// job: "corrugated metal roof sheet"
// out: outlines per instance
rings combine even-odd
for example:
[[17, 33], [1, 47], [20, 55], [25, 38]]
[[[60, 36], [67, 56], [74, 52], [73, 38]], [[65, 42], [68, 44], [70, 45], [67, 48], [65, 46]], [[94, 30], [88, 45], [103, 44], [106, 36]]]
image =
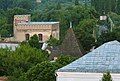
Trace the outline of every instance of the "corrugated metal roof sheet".
[[113, 73], [120, 73], [120, 43], [117, 41], [112, 41], [107, 43], [106, 43], [102, 45], [93, 51], [80, 58], [79, 59], [64, 67], [59, 69], [58, 71], [61, 72], [92, 72], [99, 73], [109, 71]]

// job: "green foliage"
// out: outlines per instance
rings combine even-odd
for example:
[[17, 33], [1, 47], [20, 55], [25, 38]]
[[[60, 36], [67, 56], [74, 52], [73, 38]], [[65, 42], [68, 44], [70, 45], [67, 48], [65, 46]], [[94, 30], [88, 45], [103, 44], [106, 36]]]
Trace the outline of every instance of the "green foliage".
[[110, 12], [114, 12], [118, 14], [120, 14], [119, 11], [120, 13], [120, 0], [91, 0], [91, 5], [94, 6], [97, 11], [102, 14], [104, 10], [106, 13]]
[[[93, 9], [87, 8], [83, 7], [85, 6], [79, 5], [71, 5], [69, 6], [64, 7], [62, 5], [61, 8], [60, 9], [56, 8], [58, 6], [55, 6], [49, 7], [41, 11], [35, 11], [32, 16], [32, 20], [35, 21], [59, 21], [60, 23], [60, 40], [63, 40], [64, 37], [66, 32], [69, 27], [69, 22], [72, 22], [73, 23], [73, 27], [76, 27], [79, 23], [81, 21], [84, 19], [93, 18], [95, 18], [93, 14], [97, 14], [96, 13]], [[61, 5], [63, 4], [59, 4]]]
[[19, 15], [22, 14], [28, 14], [30, 10], [28, 10], [34, 8], [33, 4], [33, 0], [0, 0], [0, 35], [3, 37], [9, 37], [13, 36], [13, 21], [14, 15], [19, 14]]
[[42, 52], [42, 51], [35, 48], [33, 48], [28, 45], [22, 45], [19, 47], [14, 51], [9, 50], [11, 49], [0, 49], [0, 63], [1, 61], [0, 66], [0, 68], [3, 69], [4, 74], [9, 76], [13, 76], [17, 78], [18, 77], [24, 73], [28, 71], [27, 70], [33, 66], [34, 66], [38, 63], [40, 63], [44, 61], [48, 60], [48, 54], [44, 52]]
[[79, 1], [77, 0], [75, 0], [75, 5], [79, 5]]
[[47, 42], [50, 46], [55, 46], [59, 45], [59, 40], [55, 39], [57, 38], [51, 37], [50, 38]]
[[[60, 41], [63, 40], [66, 32], [69, 27], [69, 22], [73, 22], [73, 28], [75, 31], [76, 36], [78, 40], [78, 41], [86, 51], [88, 51], [94, 46], [96, 33], [92, 32], [97, 29], [96, 28], [97, 22], [96, 18], [99, 18], [99, 13], [100, 15], [104, 11], [107, 13], [111, 11], [115, 13], [109, 13], [109, 14], [115, 25], [115, 28], [113, 28], [113, 32], [103, 33], [97, 40], [96, 45], [98, 46], [104, 43], [109, 41], [116, 40], [120, 41], [119, 24], [120, 16], [117, 14], [120, 14], [120, 0], [117, 0], [117, 3], [115, 2], [116, 0], [91, 0], [91, 3], [94, 8], [89, 6], [83, 6], [83, 0], [42, 0], [43, 1], [39, 4], [38, 5], [35, 1], [37, 0], [0, 0], [0, 35], [3, 37], [9, 37], [14, 34], [13, 33], [13, 21], [14, 15], [31, 14], [32, 14], [32, 21], [59, 21], [60, 23]], [[0, 49], [0, 75], [3, 75], [10, 76], [10, 81], [55, 81], [55, 70], [70, 63], [76, 59], [77, 58], [75, 58], [71, 56], [61, 56], [53, 63], [48, 60], [48, 56], [50, 56], [45, 52], [37, 49], [35, 48], [39, 48], [39, 41], [37, 35], [34, 35], [29, 41], [28, 43], [24, 42], [14, 51], [11, 51], [11, 49]], [[49, 39], [49, 44], [53, 46], [57, 46], [60, 42], [54, 38]], [[103, 76], [107, 77], [111, 74], [107, 73], [109, 74], [107, 74]], [[84, 1], [88, 1], [86, 0], [84, 0]], [[81, 2], [81, 3], [78, 2], [82, 1]]]
[[33, 67], [29, 70], [28, 71], [26, 74], [26, 76], [28, 80], [29, 81], [55, 81], [55, 70], [57, 70], [59, 66], [58, 64], [46, 61], [44, 62], [43, 62], [39, 64], [37, 64], [37, 65]]
[[[36, 2], [32, 0], [33, 1], [27, 0], [15, 0], [17, 1], [13, 0], [9, 0], [8, 2], [12, 3], [8, 5], [4, 11], [1, 10], [0, 12], [1, 12], [0, 16], [4, 16], [5, 18], [0, 21], [6, 21], [5, 22], [1, 27], [0, 25], [1, 30], [0, 34], [4, 37], [8, 37], [13, 36], [13, 29], [12, 25], [13, 23], [13, 19], [14, 15], [19, 14], [19, 15], [22, 14], [30, 14], [28, 13], [32, 14], [32, 20], [35, 21], [59, 21], [60, 23], [60, 40], [63, 40], [64, 37], [66, 32], [69, 27], [69, 22], [71, 21], [73, 22], [73, 26], [76, 27], [79, 23], [81, 20], [89, 18], [94, 18], [94, 15], [91, 15], [96, 13], [92, 10], [94, 9], [86, 8], [84, 6], [80, 5], [74, 5], [75, 1], [69, 0], [64, 0], [66, 1], [60, 0], [56, 0], [52, 1], [42, 0], [41, 4], [37, 4], [35, 7]], [[3, 1], [0, 2], [5, 4], [7, 4]], [[76, 0], [76, 2], [78, 2], [81, 0]], [[50, 3], [49, 5], [47, 4]], [[63, 4], [65, 3], [66, 5]], [[32, 9], [31, 7], [32, 5]], [[67, 4], [68, 3], [70, 4]], [[0, 22], [1, 23], [3, 22]]]
[[112, 20], [116, 27], [117, 25], [117, 27], [120, 26], [120, 15], [119, 15], [115, 13], [112, 12], [109, 14]]
[[24, 14], [28, 14], [28, 10], [22, 8], [16, 7], [14, 8], [10, 8], [6, 11], [6, 15], [8, 20], [9, 25], [10, 24], [14, 23], [13, 22], [14, 15], [19, 15], [17, 14], [21, 15]]
[[21, 8], [30, 9], [35, 7], [35, 1], [33, 0], [0, 0], [0, 9], [7, 10], [9, 8], [20, 7]]
[[29, 11], [30, 11], [34, 9], [36, 4], [35, 5], [35, 0], [19, 0], [18, 6], [21, 8], [25, 9]]
[[1, 37], [10, 37], [10, 35], [12, 32], [12, 25], [10, 24], [8, 24], [7, 18], [3, 17], [1, 18], [0, 19], [0, 33]]
[[56, 61], [58, 63], [62, 66], [64, 66], [72, 62], [77, 59], [77, 57], [73, 57], [68, 55], [62, 55], [59, 57], [58, 58]]
[[[95, 41], [95, 37], [93, 35], [94, 33], [93, 32], [96, 26], [96, 20], [92, 19], [83, 19], [85, 20], [81, 21], [75, 30], [75, 35], [76, 33], [77, 39], [78, 39], [80, 44], [82, 45], [84, 50], [89, 51], [94, 45]], [[96, 34], [95, 33], [95, 35], [96, 35]]]
[[111, 12], [114, 12], [116, 11], [116, 6], [117, 6], [116, 2], [117, 4], [116, 0], [91, 0], [92, 7], [93, 5], [97, 11], [102, 14], [104, 10], [106, 13], [113, 11]]
[[117, 0], [116, 12], [116, 13], [120, 15], [120, 0]]
[[13, 36], [13, 21], [14, 15], [19, 14], [27, 14], [28, 12], [28, 11], [22, 8], [14, 7], [16, 8], [11, 9], [7, 9], [7, 11], [0, 11], [1, 15], [0, 13], [0, 16], [2, 16], [2, 18], [0, 18], [0, 35], [3, 37], [9, 37]]
[[35, 66], [34, 66], [28, 70], [25, 74], [25, 75], [22, 76], [18, 79], [22, 79], [22, 81], [49, 81], [47, 80], [51, 81], [55, 81], [56, 79], [55, 74], [55, 70], [57, 70], [57, 69], [62, 67], [74, 61], [76, 58], [75, 58], [71, 56], [63, 56], [63, 55], [59, 57], [56, 61], [56, 62], [45, 61], [41, 63], [39, 63]]
[[106, 72], [108, 73], [104, 73], [102, 79], [102, 81], [112, 81], [112, 76], [111, 78], [110, 72]]
[[97, 42], [97, 46], [99, 46], [106, 42], [113, 41], [115, 40], [120, 41], [120, 32], [117, 31], [120, 31], [120, 28], [116, 28], [118, 29], [114, 29], [113, 32], [104, 33], [99, 37]]
[[[26, 77], [26, 73], [21, 73], [23, 74], [19, 75], [19, 77], [12, 76], [8, 76], [8, 81], [28, 81], [28, 79]], [[17, 70], [16, 69], [16, 71], [17, 71]]]
[[45, 52], [35, 48], [33, 48], [26, 43], [21, 44], [18, 48], [17, 47], [15, 51], [10, 51], [12, 50], [7, 48], [5, 49], [0, 49], [0, 73], [1, 71], [0, 75], [4, 75], [9, 76], [9, 81], [37, 81], [35, 80], [44, 81], [42, 80], [46, 81], [48, 80], [52, 81], [55, 81], [55, 70], [57, 70], [57, 69], [70, 63], [76, 59], [75, 57], [69, 56], [61, 56], [55, 61], [57, 62], [50, 62], [48, 58], [50, 56]]
[[40, 49], [40, 45], [38, 36], [36, 34], [34, 35], [31, 37], [30, 36], [30, 40], [28, 42], [30, 46], [35, 48]]
[[0, 76], [7, 75], [6, 68], [5, 69], [4, 64], [7, 59], [6, 60], [7, 56], [8, 53], [8, 55], [11, 54], [10, 50], [6, 48], [7, 49], [0, 49]]

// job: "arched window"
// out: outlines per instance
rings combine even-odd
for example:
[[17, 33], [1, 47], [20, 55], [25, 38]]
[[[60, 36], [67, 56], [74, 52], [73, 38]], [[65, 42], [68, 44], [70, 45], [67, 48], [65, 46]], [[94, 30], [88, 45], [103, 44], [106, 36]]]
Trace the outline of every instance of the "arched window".
[[44, 40], [43, 39], [43, 35], [42, 34], [38, 34], [39, 40], [40, 41]]
[[29, 34], [25, 34], [25, 37], [26, 41], [29, 40], [30, 36]]

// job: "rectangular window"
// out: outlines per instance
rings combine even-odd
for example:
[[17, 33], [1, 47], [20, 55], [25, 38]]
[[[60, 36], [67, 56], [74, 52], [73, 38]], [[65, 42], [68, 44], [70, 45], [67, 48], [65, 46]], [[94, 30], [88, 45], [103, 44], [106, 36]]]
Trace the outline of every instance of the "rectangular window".
[[40, 41], [44, 40], [43, 39], [43, 35], [42, 34], [38, 34], [39, 40]]
[[30, 36], [29, 34], [25, 34], [26, 41], [29, 40]]

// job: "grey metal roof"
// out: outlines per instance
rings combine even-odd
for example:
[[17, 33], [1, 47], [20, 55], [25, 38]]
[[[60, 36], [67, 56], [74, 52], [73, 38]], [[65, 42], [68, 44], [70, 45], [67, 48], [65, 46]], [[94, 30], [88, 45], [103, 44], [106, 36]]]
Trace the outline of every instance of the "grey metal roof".
[[16, 16], [21, 16], [19, 17], [24, 16], [32, 16], [30, 14], [27, 14], [23, 15], [13, 15]]
[[7, 48], [5, 47], [10, 48], [13, 50], [17, 49], [15, 48], [19, 46], [18, 44], [8, 43], [0, 43], [0, 48]]
[[120, 43], [117, 41], [112, 41], [107, 43], [106, 43], [102, 45], [96, 49], [82, 57], [75, 61], [64, 67], [59, 69], [58, 72], [89, 72], [102, 73], [108, 71], [112, 72], [113, 73], [120, 73]]
[[24, 22], [22, 23], [17, 23], [20, 24], [27, 24], [34, 25], [39, 24], [44, 25], [49, 24], [47, 25], [58, 24], [60, 22]]

